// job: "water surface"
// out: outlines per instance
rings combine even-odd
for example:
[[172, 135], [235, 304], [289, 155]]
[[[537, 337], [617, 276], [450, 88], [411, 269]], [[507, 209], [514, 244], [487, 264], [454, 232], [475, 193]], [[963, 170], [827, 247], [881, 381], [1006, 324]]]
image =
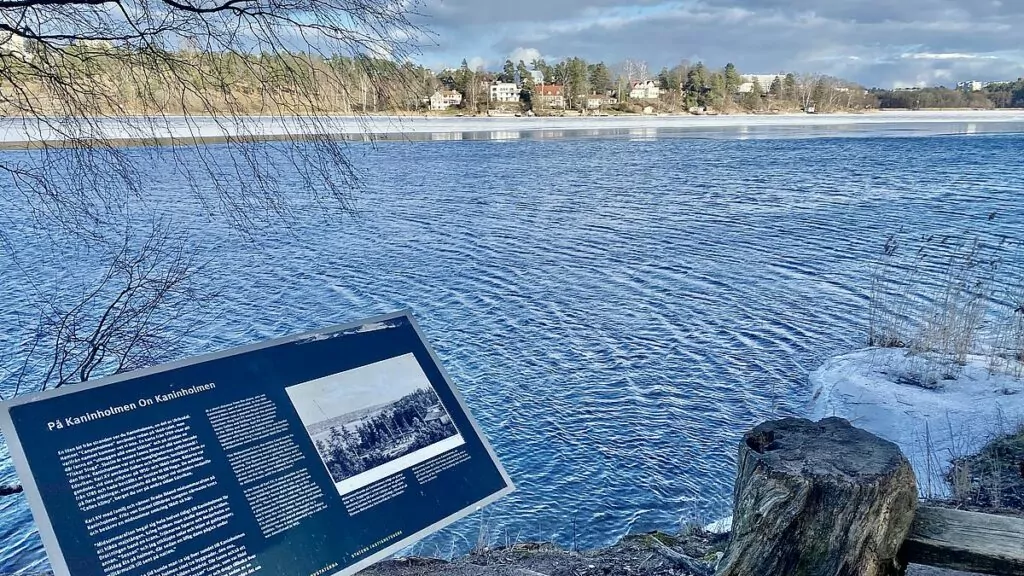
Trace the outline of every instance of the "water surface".
[[[806, 375], [827, 357], [863, 345], [869, 275], [887, 234], [900, 229], [913, 234], [956, 234], [971, 228], [991, 238], [1024, 236], [1024, 186], [1020, 182], [1021, 126], [945, 124], [922, 131], [894, 125], [849, 132], [781, 128], [701, 134], [662, 132], [562, 135], [571, 137], [472, 138], [468, 141], [383, 142], [351, 146], [352, 159], [370, 174], [354, 215], [326, 225], [313, 206], [297, 213], [289, 228], [254, 245], [238, 241], [226, 227], [197, 216], [198, 209], [166, 167], [153, 165], [152, 195], [159, 210], [198, 232], [212, 264], [210, 281], [225, 289], [217, 318], [206, 322], [189, 349], [205, 352], [411, 307], [518, 487], [518, 493], [417, 546], [418, 553], [446, 555], [464, 551], [479, 541], [555, 539], [589, 548], [610, 543], [631, 531], [678, 528], [682, 522], [713, 519], [729, 511], [737, 440], [746, 428], [772, 414], [802, 414], [808, 395]], [[0, 574], [40, 566], [45, 561], [22, 496], [0, 498]], [[12, 326], [24, 321], [32, 283], [8, 258], [0, 263], [0, 321]], [[50, 256], [44, 236], [15, 235], [16, 250], [34, 257], [35, 275], [56, 278], [98, 263]], [[0, 453], [0, 482], [15, 479], [5, 453]]]

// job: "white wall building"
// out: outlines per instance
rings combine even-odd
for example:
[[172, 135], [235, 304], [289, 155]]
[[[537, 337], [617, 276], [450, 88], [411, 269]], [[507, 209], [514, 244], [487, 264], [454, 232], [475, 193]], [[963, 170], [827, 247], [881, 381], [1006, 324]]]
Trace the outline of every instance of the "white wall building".
[[957, 88], [961, 90], [968, 91], [979, 91], [984, 88], [984, 84], [979, 81], [966, 81], [957, 83]]
[[630, 99], [658, 99], [660, 95], [660, 87], [653, 81], [650, 80], [642, 82], [633, 82], [631, 85], [630, 93], [629, 95]]
[[495, 82], [490, 85], [490, 102], [518, 102], [520, 98], [520, 89], [515, 83]]
[[749, 75], [740, 75], [744, 82], [737, 87], [737, 93], [748, 93], [752, 91], [756, 81], [760, 86], [762, 93], [767, 93], [775, 79], [784, 79], [784, 75], [780, 74], [751, 74]]
[[462, 100], [462, 96], [459, 92], [452, 90], [439, 91], [430, 96], [429, 101], [430, 110], [446, 110], [453, 106], [457, 106], [461, 104]]

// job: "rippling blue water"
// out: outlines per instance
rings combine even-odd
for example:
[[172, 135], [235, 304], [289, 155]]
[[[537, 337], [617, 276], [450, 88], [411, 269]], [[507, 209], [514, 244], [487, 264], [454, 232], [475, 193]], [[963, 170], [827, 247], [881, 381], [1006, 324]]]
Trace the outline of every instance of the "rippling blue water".
[[[372, 176], [357, 200], [358, 215], [332, 224], [300, 211], [292, 225], [294, 234], [273, 235], [256, 246], [238, 242], [222, 225], [201, 223], [174, 179], [153, 180], [154, 194], [164, 194], [163, 210], [200, 231], [218, 283], [227, 290], [218, 305], [223, 315], [203, 327], [195, 352], [213, 350], [411, 306], [520, 489], [513, 496], [423, 543], [417, 552], [447, 554], [470, 548], [481, 533], [492, 542], [550, 538], [567, 545], [574, 536], [582, 548], [608, 544], [630, 531], [677, 528], [682, 521], [714, 519], [729, 510], [736, 440], [756, 420], [774, 414], [801, 413], [808, 396], [806, 374], [827, 357], [863, 344], [869, 272], [887, 233], [900, 229], [932, 234], [968, 229], [1024, 237], [1024, 185], [1019, 178], [1024, 136], [1009, 133], [967, 136], [807, 138], [783, 138], [763, 138], [612, 137], [456, 142], [389, 142], [351, 147], [354, 161]], [[23, 497], [0, 498], [0, 573], [45, 563]], [[10, 263], [0, 262], [0, 322], [24, 321], [15, 313], [32, 290]], [[43, 251], [45, 238], [19, 237], [21, 251]], [[37, 266], [58, 276], [67, 262], [40, 258]], [[4, 452], [0, 481], [14, 480]]]

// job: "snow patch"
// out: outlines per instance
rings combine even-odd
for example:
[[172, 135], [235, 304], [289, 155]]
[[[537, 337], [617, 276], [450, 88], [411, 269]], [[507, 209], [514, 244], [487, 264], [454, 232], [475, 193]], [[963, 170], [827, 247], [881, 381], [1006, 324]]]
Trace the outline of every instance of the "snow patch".
[[717, 520], [709, 524], [704, 527], [705, 531], [715, 534], [724, 534], [731, 531], [733, 518], [729, 516]]
[[958, 377], [940, 380], [934, 390], [906, 383], [927, 359], [903, 349], [885, 349], [871, 348], [835, 357], [809, 375], [814, 395], [808, 409], [813, 420], [839, 415], [859, 427], [897, 444], [908, 458], [915, 471], [920, 491], [927, 496], [941, 497], [949, 494], [943, 476], [954, 458], [976, 453], [994, 436], [1011, 431], [1011, 427], [1024, 420], [1024, 380], [1002, 373], [989, 373], [989, 357], [971, 355]]
[[[513, 138], [522, 132], [543, 132], [573, 130], [648, 130], [682, 128], [807, 127], [900, 124], [913, 125], [963, 123], [978, 124], [1024, 122], [1024, 114], [1017, 110], [990, 111], [893, 111], [816, 115], [802, 114], [693, 116], [689, 115], [655, 116], [562, 117], [506, 118], [393, 116], [331, 116], [314, 118], [254, 116], [235, 119], [219, 119], [179, 116], [93, 119], [82, 136], [117, 139], [173, 138], [222, 138], [232, 136], [263, 137], [327, 133], [333, 135], [435, 134], [439, 137], [467, 132], [491, 132], [496, 139]], [[21, 119], [0, 119], [0, 144], [66, 140], [67, 134], [43, 123]]]

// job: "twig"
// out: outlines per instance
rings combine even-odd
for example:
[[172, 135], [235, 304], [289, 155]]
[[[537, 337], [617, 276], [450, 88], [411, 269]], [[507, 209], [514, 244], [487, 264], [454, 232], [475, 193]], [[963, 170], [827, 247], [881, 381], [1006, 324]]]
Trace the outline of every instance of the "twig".
[[713, 572], [709, 566], [702, 562], [691, 558], [670, 548], [661, 542], [656, 538], [652, 538], [655, 543], [655, 551], [662, 555], [675, 566], [686, 570], [696, 576], [712, 576]]

